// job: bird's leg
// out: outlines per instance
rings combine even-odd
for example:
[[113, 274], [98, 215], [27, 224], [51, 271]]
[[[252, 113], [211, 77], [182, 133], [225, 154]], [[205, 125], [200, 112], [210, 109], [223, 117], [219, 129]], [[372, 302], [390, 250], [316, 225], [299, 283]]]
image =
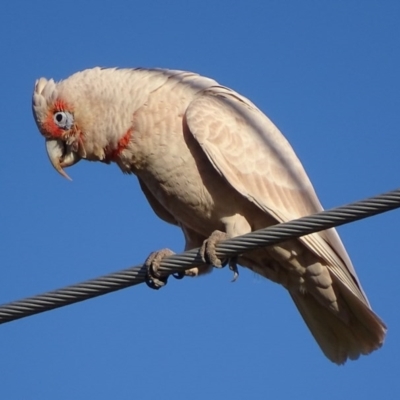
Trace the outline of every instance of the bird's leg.
[[233, 277], [232, 282], [236, 281], [239, 275], [237, 264], [237, 257], [233, 257], [221, 260], [217, 257], [216, 252], [216, 245], [220, 242], [229, 239], [230, 237], [227, 233], [217, 230], [211, 233], [209, 238], [205, 240], [200, 248], [200, 253], [202, 258], [205, 263], [212, 265], [217, 268], [222, 268], [229, 264], [229, 268], [233, 273]]
[[[146, 284], [151, 288], [157, 290], [166, 285], [169, 276], [162, 276], [159, 271], [160, 264], [163, 258], [176, 254], [167, 248], [151, 253], [144, 263], [147, 269], [147, 274], [145, 280]], [[182, 279], [185, 273], [174, 273], [173, 276], [178, 279]]]

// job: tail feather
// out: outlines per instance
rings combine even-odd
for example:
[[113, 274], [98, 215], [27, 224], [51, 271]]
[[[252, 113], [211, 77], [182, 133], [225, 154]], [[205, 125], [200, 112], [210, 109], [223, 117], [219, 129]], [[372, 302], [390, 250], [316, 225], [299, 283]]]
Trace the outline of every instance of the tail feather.
[[381, 347], [383, 343], [386, 331], [386, 326], [379, 318], [366, 304], [362, 302], [344, 287], [339, 286], [337, 291], [339, 302], [339, 306], [345, 308], [344, 314], [348, 316], [347, 321], [345, 321], [317, 301], [311, 294], [289, 291], [293, 300], [304, 320], [324, 354], [333, 362], [337, 364], [344, 364], [347, 359], [355, 360], [361, 355], [366, 355]]
[[[383, 344], [386, 332], [386, 326], [382, 321], [372, 310], [358, 282], [343, 278], [343, 274], [334, 273], [335, 268], [329, 268], [321, 262], [322, 268], [309, 268], [321, 261], [310, 252], [301, 253], [295, 246], [296, 256], [279, 258], [279, 252], [273, 253], [275, 247], [270, 246], [267, 253], [265, 248], [256, 249], [239, 258], [239, 262], [256, 273], [284, 286], [289, 292], [296, 306], [321, 349], [328, 359], [337, 364], [343, 364], [349, 359], [353, 360], [358, 359], [360, 355], [366, 355], [380, 348]], [[294, 242], [290, 242], [286, 247], [287, 253]], [[329, 270], [329, 275], [323, 272]]]

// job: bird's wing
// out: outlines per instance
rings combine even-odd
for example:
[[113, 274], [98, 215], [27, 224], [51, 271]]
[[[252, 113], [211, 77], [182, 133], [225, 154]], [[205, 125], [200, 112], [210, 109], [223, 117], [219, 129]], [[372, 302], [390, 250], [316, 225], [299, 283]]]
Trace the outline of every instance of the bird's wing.
[[[248, 99], [229, 89], [221, 86], [213, 86], [199, 93], [190, 104], [186, 111], [185, 120], [190, 131], [199, 143], [214, 167], [229, 183], [232, 187], [263, 210], [273, 216], [279, 222], [285, 222], [323, 210], [309, 179], [291, 146], [274, 124], [252, 103]], [[323, 232], [305, 236], [299, 239], [312, 251], [325, 260], [331, 271], [353, 294], [369, 305], [346, 251], [334, 228]]]

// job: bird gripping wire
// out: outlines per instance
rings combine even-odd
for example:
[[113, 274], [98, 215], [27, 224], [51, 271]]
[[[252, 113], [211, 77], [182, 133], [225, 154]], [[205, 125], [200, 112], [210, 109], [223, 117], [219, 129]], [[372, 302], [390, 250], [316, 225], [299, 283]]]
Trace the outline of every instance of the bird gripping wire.
[[[400, 188], [386, 193], [336, 208], [276, 225], [227, 240], [218, 244], [216, 253], [219, 258], [231, 257], [255, 248], [267, 246], [362, 219], [389, 211], [400, 207]], [[6, 304], [0, 305], [0, 324], [8, 322], [99, 296], [141, 283], [145, 281], [147, 271], [144, 266], [136, 266], [77, 284], [65, 287], [60, 289]], [[176, 272], [180, 272], [204, 263], [197, 248], [186, 252], [168, 257], [162, 260], [160, 270], [167, 275]]]

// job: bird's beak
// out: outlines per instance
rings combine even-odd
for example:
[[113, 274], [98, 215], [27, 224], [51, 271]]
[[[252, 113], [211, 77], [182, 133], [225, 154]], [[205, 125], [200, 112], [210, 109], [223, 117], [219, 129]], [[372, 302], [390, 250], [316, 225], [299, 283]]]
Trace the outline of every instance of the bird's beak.
[[71, 166], [77, 163], [81, 159], [78, 153], [72, 150], [71, 146], [59, 139], [46, 139], [46, 150], [51, 163], [56, 170], [64, 177], [69, 180], [72, 180], [66, 173], [63, 168]]

